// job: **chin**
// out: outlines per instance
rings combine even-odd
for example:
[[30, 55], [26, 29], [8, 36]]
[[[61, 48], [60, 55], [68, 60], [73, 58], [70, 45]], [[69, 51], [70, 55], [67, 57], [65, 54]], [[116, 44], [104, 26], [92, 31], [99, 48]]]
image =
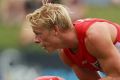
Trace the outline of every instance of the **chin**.
[[52, 53], [56, 51], [54, 50], [45, 50], [49, 53]]
[[45, 50], [49, 53], [52, 53], [56, 51], [56, 49], [53, 49], [49, 48], [51, 49], [47, 49]]

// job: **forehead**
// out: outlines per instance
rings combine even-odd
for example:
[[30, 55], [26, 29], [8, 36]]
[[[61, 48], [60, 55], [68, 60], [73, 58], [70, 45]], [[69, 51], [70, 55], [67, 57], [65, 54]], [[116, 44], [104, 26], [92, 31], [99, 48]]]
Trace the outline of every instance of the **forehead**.
[[33, 32], [41, 32], [47, 30], [47, 29], [41, 26], [32, 25]]

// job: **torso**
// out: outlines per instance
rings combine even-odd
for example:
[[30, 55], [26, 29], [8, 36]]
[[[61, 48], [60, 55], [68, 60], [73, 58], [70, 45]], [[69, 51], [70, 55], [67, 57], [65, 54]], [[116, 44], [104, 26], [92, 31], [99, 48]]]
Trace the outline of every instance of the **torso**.
[[89, 69], [93, 71], [96, 71], [101, 70], [100, 65], [96, 58], [90, 54], [86, 48], [85, 44], [85, 40], [84, 40], [85, 38], [87, 29], [91, 26], [90, 25], [96, 22], [106, 22], [111, 24], [117, 28], [117, 33], [118, 31], [116, 41], [114, 43], [118, 50], [120, 51], [120, 27], [114, 23], [104, 20], [98, 19], [87, 19], [85, 20], [79, 20], [75, 22], [75, 25], [74, 23], [77, 32], [77, 36], [79, 41], [79, 47], [78, 51], [74, 53], [69, 49], [65, 48], [67, 49], [64, 49], [64, 51], [67, 57], [75, 64], [80, 67], [84, 67]]

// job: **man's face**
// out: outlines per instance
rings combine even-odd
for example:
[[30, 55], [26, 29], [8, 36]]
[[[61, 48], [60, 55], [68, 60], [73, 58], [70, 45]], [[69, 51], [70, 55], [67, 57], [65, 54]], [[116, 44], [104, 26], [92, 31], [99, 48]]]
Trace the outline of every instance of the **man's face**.
[[55, 30], [49, 30], [45, 28], [41, 27], [37, 28], [39, 27], [34, 27], [33, 25], [33, 30], [35, 34], [35, 43], [37, 43], [44, 47], [48, 52], [51, 52], [59, 48], [60, 43], [60, 39], [56, 36], [56, 34]]

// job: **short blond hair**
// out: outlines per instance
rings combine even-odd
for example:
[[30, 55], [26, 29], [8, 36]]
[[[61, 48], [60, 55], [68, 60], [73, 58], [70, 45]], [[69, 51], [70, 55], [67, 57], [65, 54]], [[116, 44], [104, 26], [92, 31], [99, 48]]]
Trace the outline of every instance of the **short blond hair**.
[[40, 8], [34, 11], [34, 12], [27, 15], [27, 19], [28, 19], [31, 24], [32, 22], [32, 25], [45, 27], [49, 29], [53, 28], [55, 25], [56, 25], [63, 29], [67, 29], [71, 27], [72, 23], [70, 16], [67, 10], [64, 5], [59, 4], [47, 3], [46, 4], [42, 4], [44, 5]]

